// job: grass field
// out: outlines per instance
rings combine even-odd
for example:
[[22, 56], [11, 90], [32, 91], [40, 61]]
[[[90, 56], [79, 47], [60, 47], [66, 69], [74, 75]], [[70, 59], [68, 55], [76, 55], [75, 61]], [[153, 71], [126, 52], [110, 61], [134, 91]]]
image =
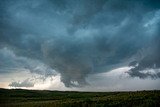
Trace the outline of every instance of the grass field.
[[36, 90], [30, 90], [14, 89], [10, 90], [6, 89], [0, 89], [0, 107], [118, 107], [160, 107], [160, 91], [145, 91], [125, 92], [76, 92], [70, 91], [72, 92], [66, 91], [52, 91], [42, 90], [44, 91]]

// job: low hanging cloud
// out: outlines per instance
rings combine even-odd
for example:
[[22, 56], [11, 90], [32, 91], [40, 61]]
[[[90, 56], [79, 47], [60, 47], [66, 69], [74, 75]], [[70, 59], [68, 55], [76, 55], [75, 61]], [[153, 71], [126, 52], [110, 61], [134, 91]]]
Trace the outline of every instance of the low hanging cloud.
[[[39, 73], [40, 71], [49, 72], [47, 75], [54, 75], [53, 71], [59, 72], [61, 76], [61, 80], [67, 87], [74, 86], [83, 86], [87, 84], [85, 78], [89, 75], [103, 72], [107, 72], [114, 69], [125, 66], [131, 65], [134, 67], [128, 72], [132, 77], [137, 76], [141, 78], [145, 78], [147, 74], [141, 73], [139, 72], [148, 69], [158, 69], [160, 66], [160, 55], [158, 54], [160, 51], [160, 39], [159, 35], [160, 23], [160, 3], [156, 0], [107, 0], [83, 0], [77, 1], [73, 0], [67, 1], [69, 0], [35, 0], [31, 1], [21, 0], [16, 0], [12, 1], [7, 0], [3, 1], [0, 1], [0, 13], [1, 11], [0, 20], [0, 47], [1, 51], [0, 54], [3, 54], [0, 58], [5, 61], [0, 63], [0, 72], [8, 72], [3, 70], [5, 64], [6, 68], [13, 68], [10, 63], [15, 62], [14, 68], [23, 68], [28, 69], [33, 73]], [[14, 54], [16, 57], [5, 56], [3, 53], [6, 49]], [[15, 58], [22, 58], [24, 60], [20, 62]], [[10, 62], [6, 62], [9, 58]], [[160, 73], [156, 72], [158, 76]], [[42, 75], [47, 73], [41, 73]]]
[[[159, 78], [160, 76], [160, 54], [159, 56], [160, 50], [160, 39], [159, 35], [160, 33], [157, 33], [157, 35], [154, 39], [149, 47], [142, 51], [143, 57], [140, 57], [142, 58], [136, 61], [131, 62], [130, 65], [131, 66], [134, 68], [130, 69], [130, 72], [128, 72], [132, 77], [136, 77], [137, 76], [141, 78], [151, 77], [152, 78]], [[159, 23], [160, 21], [160, 16], [159, 18]]]
[[9, 84], [10, 87], [24, 87], [29, 88], [30, 87], [34, 87], [34, 82], [28, 78], [28, 79], [25, 80], [21, 82], [17, 81], [19, 82], [15, 81]]

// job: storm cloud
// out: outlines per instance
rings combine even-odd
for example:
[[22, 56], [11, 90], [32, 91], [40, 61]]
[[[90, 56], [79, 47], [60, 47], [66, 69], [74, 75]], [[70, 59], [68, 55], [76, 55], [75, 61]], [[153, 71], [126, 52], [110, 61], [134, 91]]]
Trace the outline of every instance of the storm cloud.
[[[88, 75], [110, 71], [117, 68], [125, 66], [132, 66], [128, 73], [133, 77], [137, 76], [141, 78], [152, 77], [156, 74], [156, 77], [160, 77], [159, 71], [160, 65], [160, 31], [160, 2], [157, 0], [57, 0], [16, 0], [12, 1], [10, 0], [0, 1], [0, 55], [0, 72], [8, 72], [9, 69], [16, 68], [28, 69], [33, 73], [38, 73], [42, 75], [53, 75], [54, 70], [60, 73], [62, 82], [64, 83], [66, 87], [75, 86], [83, 86], [87, 84], [85, 79]], [[150, 69], [156, 70], [154, 75], [141, 72]]]

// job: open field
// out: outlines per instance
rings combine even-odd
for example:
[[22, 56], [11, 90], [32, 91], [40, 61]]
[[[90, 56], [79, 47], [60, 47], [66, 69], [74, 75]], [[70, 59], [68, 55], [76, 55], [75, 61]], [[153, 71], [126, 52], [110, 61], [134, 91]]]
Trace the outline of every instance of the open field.
[[36, 90], [30, 90], [14, 89], [10, 90], [6, 89], [0, 89], [0, 107], [19, 107], [23, 106], [24, 107], [118, 107], [116, 106], [125, 107], [160, 107], [160, 91], [146, 91], [126, 92], [79, 92], [71, 91], [73, 92], [65, 91], [52, 91], [42, 90], [44, 91]]

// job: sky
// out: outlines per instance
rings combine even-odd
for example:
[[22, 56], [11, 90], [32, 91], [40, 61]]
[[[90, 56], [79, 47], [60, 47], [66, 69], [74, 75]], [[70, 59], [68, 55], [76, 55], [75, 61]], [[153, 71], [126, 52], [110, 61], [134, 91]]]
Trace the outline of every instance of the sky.
[[92, 91], [128, 91], [160, 89], [160, 0], [0, 0], [0, 78], [0, 88], [16, 88], [46, 90]]

